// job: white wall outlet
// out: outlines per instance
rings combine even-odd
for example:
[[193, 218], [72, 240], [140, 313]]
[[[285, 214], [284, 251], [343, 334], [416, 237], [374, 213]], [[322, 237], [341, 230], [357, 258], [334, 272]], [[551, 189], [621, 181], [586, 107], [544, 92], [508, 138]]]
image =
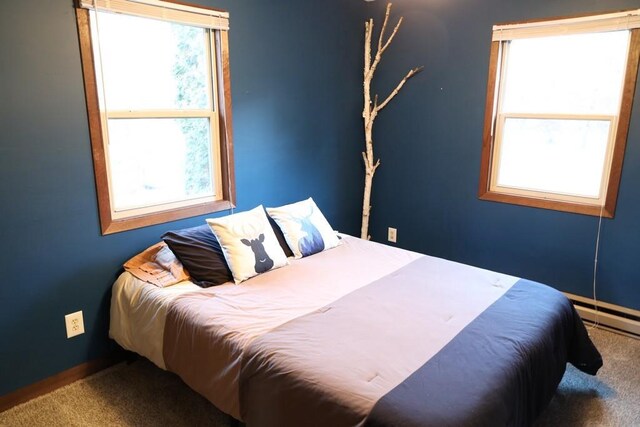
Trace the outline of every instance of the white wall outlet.
[[397, 240], [397, 229], [395, 228], [389, 227], [388, 230], [388, 241], [391, 242], [395, 243]]
[[82, 311], [78, 311], [73, 313], [65, 315], [65, 322], [66, 326], [67, 338], [69, 338], [85, 333], [84, 327], [83, 316]]

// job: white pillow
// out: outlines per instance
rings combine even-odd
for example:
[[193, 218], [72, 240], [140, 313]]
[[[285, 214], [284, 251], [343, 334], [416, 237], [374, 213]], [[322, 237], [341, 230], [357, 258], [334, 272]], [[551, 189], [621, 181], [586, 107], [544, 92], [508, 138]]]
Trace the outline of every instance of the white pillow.
[[299, 258], [311, 255], [337, 246], [340, 242], [336, 234], [311, 197], [309, 199], [276, 208], [267, 208], [267, 212], [276, 222], [282, 231], [289, 247], [291, 248], [295, 258]]
[[206, 219], [207, 223], [212, 230], [219, 242], [236, 284], [256, 275], [288, 264], [287, 257], [280, 246], [261, 204], [252, 210], [214, 219]]

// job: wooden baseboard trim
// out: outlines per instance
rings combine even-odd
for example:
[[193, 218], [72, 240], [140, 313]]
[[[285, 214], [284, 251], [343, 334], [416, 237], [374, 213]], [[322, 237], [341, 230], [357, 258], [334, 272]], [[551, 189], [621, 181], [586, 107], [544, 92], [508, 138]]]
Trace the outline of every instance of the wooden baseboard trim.
[[120, 361], [118, 357], [105, 357], [98, 359], [89, 361], [32, 384], [0, 397], [0, 412], [4, 411], [32, 399], [50, 392], [100, 371]]

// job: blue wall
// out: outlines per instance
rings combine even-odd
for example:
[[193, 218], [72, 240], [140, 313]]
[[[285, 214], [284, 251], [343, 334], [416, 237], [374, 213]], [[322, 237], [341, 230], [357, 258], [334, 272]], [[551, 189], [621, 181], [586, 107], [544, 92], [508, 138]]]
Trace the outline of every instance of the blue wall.
[[[100, 232], [75, 18], [72, 0], [1, 1], [0, 6], [0, 243], [2, 280], [0, 295], [0, 396], [109, 352], [115, 346], [107, 337], [110, 288], [124, 260], [157, 241], [164, 231], [203, 223], [205, 216], [102, 237]], [[250, 209], [258, 204], [275, 205], [313, 196], [334, 227], [355, 234], [358, 228], [361, 170], [352, 166], [360, 160], [360, 98], [361, 24], [364, 11], [363, 2], [198, 0], [201, 4], [230, 10], [231, 19], [230, 41], [238, 210]], [[64, 314], [83, 309], [86, 334], [66, 340]]]
[[[376, 83], [377, 92], [386, 94], [411, 66], [424, 65], [425, 70], [409, 82], [400, 94], [378, 117], [374, 137], [382, 164], [374, 179], [372, 234], [373, 240], [386, 241], [386, 227], [398, 227], [398, 245], [429, 254], [544, 282], [561, 290], [592, 297], [592, 274], [598, 219], [593, 217], [484, 201], [477, 198], [489, 52], [492, 24], [504, 22], [634, 8], [638, 7], [637, 1], [563, 0], [485, 0], [479, 1], [395, 0], [394, 14], [406, 17], [403, 26], [383, 60]], [[640, 269], [637, 262], [640, 249], [640, 119], [639, 89], [635, 99], [615, 219], [603, 219], [598, 266], [597, 297], [602, 300], [640, 310]], [[385, 4], [376, 1], [370, 12], [381, 18]]]

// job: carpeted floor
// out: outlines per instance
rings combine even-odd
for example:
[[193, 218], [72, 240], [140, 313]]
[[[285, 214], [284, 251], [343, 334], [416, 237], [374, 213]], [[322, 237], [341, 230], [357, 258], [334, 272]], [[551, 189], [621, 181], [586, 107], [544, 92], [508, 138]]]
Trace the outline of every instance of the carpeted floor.
[[0, 414], [0, 426], [21, 427], [52, 427], [75, 426], [79, 427], [118, 426], [154, 427], [169, 426], [206, 426], [219, 427], [231, 425], [229, 417], [218, 410], [205, 399], [190, 389], [176, 376], [160, 369], [145, 359], [139, 359], [130, 364], [124, 362], [84, 379], [8, 410]]
[[[192, 391], [174, 375], [160, 370], [149, 362], [141, 359], [131, 364], [122, 363], [92, 376], [11, 409], [0, 414], [0, 425], [37, 427], [63, 426], [230, 426], [231, 420], [196, 393]], [[569, 366], [556, 394], [548, 408], [537, 422], [535, 427], [552, 426], [640, 426], [640, 341], [601, 330], [596, 329], [589, 332], [603, 356], [605, 364], [596, 377], [584, 374]]]
[[596, 376], [590, 376], [579, 371], [571, 365], [567, 365], [567, 370], [550, 405], [536, 423], [536, 427], [549, 426], [571, 427], [576, 426], [590, 426], [625, 427], [640, 426], [640, 340], [623, 336], [599, 329], [590, 329], [589, 334], [603, 356], [604, 364]]

